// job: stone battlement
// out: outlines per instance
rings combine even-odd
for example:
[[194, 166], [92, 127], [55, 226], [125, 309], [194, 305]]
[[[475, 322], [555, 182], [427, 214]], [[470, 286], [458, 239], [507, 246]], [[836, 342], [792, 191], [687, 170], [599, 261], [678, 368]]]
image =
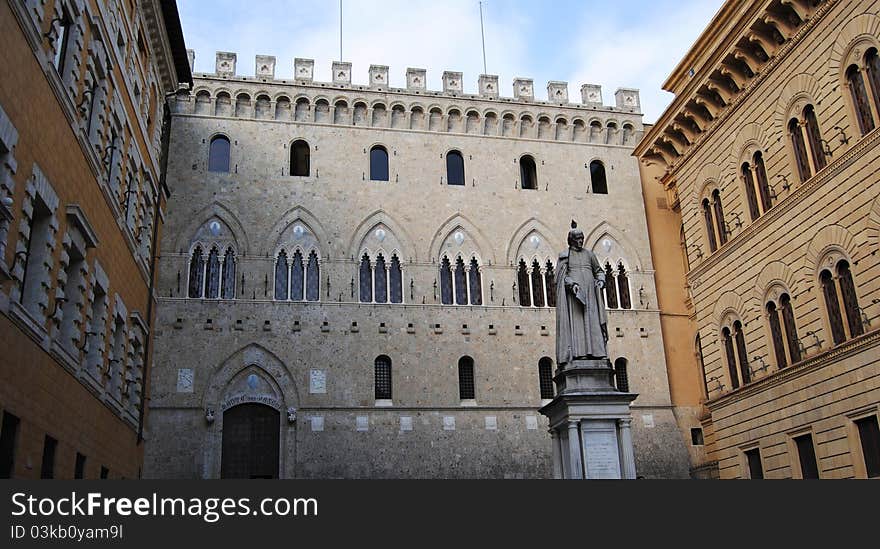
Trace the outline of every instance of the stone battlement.
[[[427, 70], [422, 68], [406, 68], [406, 88], [389, 87], [389, 67], [385, 65], [370, 65], [367, 84], [357, 88], [393, 92], [403, 92], [430, 95], [446, 95], [456, 97], [475, 97], [489, 100], [498, 99], [551, 104], [562, 106], [583, 106], [604, 109], [611, 108], [637, 114], [641, 114], [639, 90], [631, 88], [619, 88], [614, 92], [615, 106], [603, 106], [602, 87], [596, 84], [585, 84], [581, 86], [581, 103], [572, 103], [569, 98], [568, 83], [561, 81], [551, 81], [547, 83], [547, 101], [536, 99], [534, 79], [517, 77], [513, 79], [513, 98], [501, 97], [499, 86], [499, 75], [481, 74], [478, 78], [478, 94], [466, 94], [463, 90], [463, 72], [444, 71], [442, 76], [443, 90], [427, 90]], [[324, 83], [314, 81], [314, 59], [294, 58], [292, 82], [301, 85], [330, 85], [343, 88], [352, 86], [352, 64], [348, 62], [334, 61], [332, 65], [332, 82]], [[248, 79], [236, 74], [237, 54], [233, 52], [218, 52], [216, 53], [215, 72], [198, 74], [196, 76]], [[256, 55], [254, 78], [265, 81], [275, 81], [276, 56]], [[191, 70], [196, 56], [194, 50], [188, 50]]]

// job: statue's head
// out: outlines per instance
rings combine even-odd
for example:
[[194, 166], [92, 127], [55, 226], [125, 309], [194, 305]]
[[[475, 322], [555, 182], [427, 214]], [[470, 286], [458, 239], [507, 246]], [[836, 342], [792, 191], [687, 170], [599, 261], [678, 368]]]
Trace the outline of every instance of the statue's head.
[[571, 226], [571, 230], [569, 231], [567, 239], [568, 245], [578, 251], [582, 250], [584, 245], [585, 237], [583, 231], [577, 227], [577, 223], [572, 219]]

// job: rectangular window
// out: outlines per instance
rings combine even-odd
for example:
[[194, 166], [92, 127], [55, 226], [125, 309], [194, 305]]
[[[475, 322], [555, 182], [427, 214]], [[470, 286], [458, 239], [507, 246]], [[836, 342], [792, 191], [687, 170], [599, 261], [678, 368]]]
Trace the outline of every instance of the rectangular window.
[[877, 416], [869, 416], [855, 421], [859, 434], [866, 471], [868, 478], [875, 478], [880, 477], [880, 426], [878, 426], [878, 421]]
[[100, 479], [108, 479], [109, 471], [107, 467], [103, 466], [101, 466], [100, 473]]
[[83, 479], [86, 460], [86, 456], [78, 452], [76, 454], [75, 468], [74, 475], [74, 479]]
[[55, 39], [56, 42], [55, 55], [53, 62], [56, 69], [59, 74], [63, 74], [66, 59], [70, 34], [71, 19], [63, 9], [61, 19], [58, 23], [58, 33]]
[[761, 459], [759, 448], [754, 448], [745, 452], [748, 468], [749, 478], [754, 479], [764, 479]]
[[57, 440], [46, 434], [44, 441], [41, 469], [41, 479], [53, 479], [54, 477], [55, 456], [57, 445]]
[[801, 471], [801, 475], [803, 479], [816, 479], [820, 478], [818, 468], [812, 437], [809, 433], [793, 438], [797, 448]]
[[4, 410], [0, 435], [0, 478], [12, 478], [14, 471], [14, 460], [17, 438], [19, 423], [19, 418]]
[[700, 446], [704, 445], [704, 439], [703, 432], [702, 428], [691, 428], [692, 445], [696, 446]]
[[45, 291], [42, 286], [42, 279], [45, 272], [44, 264], [51, 261], [49, 245], [51, 234], [51, 221], [52, 213], [41, 197], [37, 196], [33, 202], [33, 209], [21, 287], [21, 304], [35, 316], [39, 316], [41, 312], [39, 305], [40, 294]]

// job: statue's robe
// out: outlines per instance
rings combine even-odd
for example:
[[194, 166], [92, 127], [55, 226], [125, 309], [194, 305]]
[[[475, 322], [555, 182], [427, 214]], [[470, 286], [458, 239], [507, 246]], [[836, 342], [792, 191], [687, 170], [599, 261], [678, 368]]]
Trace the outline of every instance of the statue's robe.
[[[560, 253], [557, 269], [556, 289], [557, 341], [557, 366], [562, 367], [576, 358], [607, 358], [607, 318], [602, 291], [596, 285], [597, 280], [605, 281], [605, 274], [595, 255], [591, 251], [584, 249], [578, 251], [571, 248]], [[575, 283], [579, 285], [579, 292], [575, 296], [572, 287]]]

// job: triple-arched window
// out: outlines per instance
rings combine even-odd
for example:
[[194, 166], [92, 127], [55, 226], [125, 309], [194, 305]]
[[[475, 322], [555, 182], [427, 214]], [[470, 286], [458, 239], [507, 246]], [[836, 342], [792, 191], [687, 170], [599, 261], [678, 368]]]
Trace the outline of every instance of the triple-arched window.
[[752, 220], [756, 219], [763, 213], [767, 211], [772, 207], [771, 196], [771, 192], [762, 153], [761, 151], [756, 151], [752, 157], [752, 162], [745, 161], [741, 167], [741, 171], [747, 199], [750, 215]]
[[768, 300], [765, 306], [771, 337], [775, 360], [778, 368], [780, 369], [800, 361], [802, 354], [796, 326], [791, 298], [788, 293], [782, 293], [776, 298]]
[[608, 194], [608, 187], [605, 168], [603, 163], [598, 160], [594, 160], [589, 164], [591, 179], [591, 189], [593, 194]]
[[827, 161], [824, 152], [819, 124], [812, 103], [803, 108], [801, 119], [794, 117], [789, 120], [788, 130], [795, 161], [795, 165], [800, 181], [804, 182], [825, 167]]
[[630, 286], [626, 269], [621, 260], [615, 268], [610, 261], [606, 261], [604, 266], [605, 276], [605, 299], [606, 307], [610, 309], [632, 309], [632, 303], [630, 291]]
[[725, 324], [721, 331], [723, 350], [726, 358], [732, 389], [737, 389], [742, 384], [748, 384], [751, 380], [751, 373], [746, 346], [742, 322], [738, 319], [734, 319]]
[[868, 49], [862, 58], [860, 64], [854, 63], [847, 68], [846, 75], [846, 83], [849, 89], [859, 128], [863, 136], [875, 128], [876, 122], [880, 116], [880, 59], [877, 48]]
[[466, 264], [461, 256], [457, 257], [453, 264], [445, 254], [440, 261], [440, 294], [442, 304], [451, 305], [482, 305], [482, 285], [479, 261], [474, 257]]
[[291, 176], [310, 176], [310, 149], [308, 143], [303, 140], [298, 140], [293, 142], [290, 153], [290, 170], [289, 172]]
[[370, 151], [370, 180], [375, 181], [389, 181], [389, 162], [388, 153], [385, 147], [380, 145], [374, 145]]
[[524, 155], [519, 159], [520, 171], [521, 188], [524, 189], [536, 190], [538, 187], [536, 165], [534, 158], [529, 155]]
[[366, 252], [362, 255], [359, 267], [359, 298], [362, 303], [403, 303], [402, 274], [401, 264], [397, 254], [392, 254], [391, 259], [386, 259], [382, 253], [378, 253], [372, 262], [370, 255]]
[[464, 160], [462, 154], [456, 150], [446, 153], [447, 184], [461, 186], [465, 185], [465, 177]]
[[520, 306], [525, 307], [555, 307], [556, 303], [555, 276], [554, 264], [548, 259], [543, 266], [535, 259], [528, 265], [524, 259], [520, 259], [517, 271], [517, 281]]
[[827, 316], [831, 331], [832, 338], [835, 345], [839, 344], [849, 339], [864, 334], [864, 329], [854, 282], [849, 262], [841, 258], [832, 269], [827, 267], [820, 272], [819, 279], [824, 298]]
[[216, 246], [211, 246], [206, 258], [201, 245], [197, 245], [193, 250], [190, 258], [188, 292], [187, 296], [191, 298], [226, 299], [233, 299], [235, 295], [235, 252], [230, 246], [222, 254]]
[[217, 135], [212, 138], [209, 147], [208, 172], [213, 172], [228, 173], [230, 170], [230, 142], [229, 138], [223, 135]]
[[306, 257], [303, 251], [296, 249], [288, 256], [288, 251], [281, 249], [276, 257], [274, 283], [274, 295], [276, 300], [309, 301], [320, 301], [320, 275], [319, 258], [316, 250], [311, 250]]

